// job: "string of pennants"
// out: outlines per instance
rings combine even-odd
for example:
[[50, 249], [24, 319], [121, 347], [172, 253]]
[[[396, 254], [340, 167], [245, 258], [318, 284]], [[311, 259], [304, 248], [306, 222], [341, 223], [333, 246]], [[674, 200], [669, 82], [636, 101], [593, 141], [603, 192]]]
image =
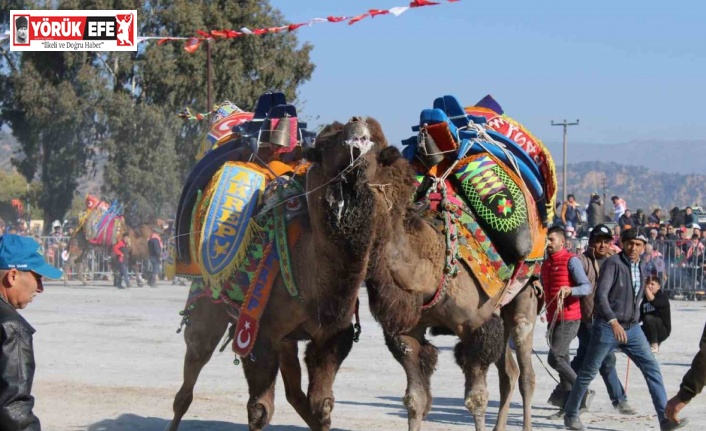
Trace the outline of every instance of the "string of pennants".
[[[353, 16], [329, 16], [325, 18], [313, 18], [305, 22], [295, 23], [282, 26], [251, 29], [244, 27], [239, 30], [212, 30], [208, 32], [201, 30], [197, 31], [198, 36], [192, 37], [150, 36], [137, 36], [137, 42], [139, 43], [157, 40], [159, 45], [174, 41], [185, 41], [184, 50], [193, 54], [199, 47], [201, 43], [209, 39], [230, 39], [247, 36], [258, 36], [270, 34], [295, 31], [301, 27], [310, 26], [322, 23], [346, 23], [351, 26], [365, 19], [383, 15], [392, 15], [398, 17], [407, 11], [411, 9], [429, 6], [436, 6], [446, 3], [456, 3], [462, 0], [440, 0], [436, 1], [424, 0], [413, 0], [406, 6], [393, 7], [388, 9], [371, 9], [366, 12]], [[9, 38], [10, 32], [0, 33], [0, 41]]]

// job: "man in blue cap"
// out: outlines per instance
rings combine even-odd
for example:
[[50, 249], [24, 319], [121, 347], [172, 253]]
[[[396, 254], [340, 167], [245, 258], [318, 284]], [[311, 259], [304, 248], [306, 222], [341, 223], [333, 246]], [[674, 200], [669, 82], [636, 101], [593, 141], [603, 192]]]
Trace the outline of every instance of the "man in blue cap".
[[16, 310], [25, 308], [37, 294], [43, 292], [42, 278], [58, 279], [62, 278], [62, 272], [46, 263], [40, 251], [40, 245], [31, 238], [7, 234], [0, 236], [0, 430], [41, 431], [40, 421], [33, 413], [34, 399], [31, 392], [35, 367], [32, 338], [34, 330], [29, 324]]

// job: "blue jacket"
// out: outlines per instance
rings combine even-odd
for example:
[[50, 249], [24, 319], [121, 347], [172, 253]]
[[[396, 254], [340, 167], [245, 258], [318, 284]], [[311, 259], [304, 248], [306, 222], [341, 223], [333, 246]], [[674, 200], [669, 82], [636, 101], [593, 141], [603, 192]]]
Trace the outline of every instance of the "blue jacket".
[[640, 286], [636, 296], [633, 289], [630, 263], [623, 251], [607, 259], [601, 266], [596, 290], [594, 316], [607, 322], [616, 319], [625, 328], [638, 325], [640, 316], [640, 307], [644, 294], [645, 279], [648, 275], [643, 263], [639, 262], [640, 274]]

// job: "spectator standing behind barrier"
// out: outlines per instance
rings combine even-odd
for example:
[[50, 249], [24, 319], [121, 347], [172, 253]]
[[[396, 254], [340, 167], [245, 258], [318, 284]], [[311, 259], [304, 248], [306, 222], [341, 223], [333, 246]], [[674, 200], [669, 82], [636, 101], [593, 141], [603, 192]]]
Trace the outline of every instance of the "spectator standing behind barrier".
[[589, 228], [593, 228], [599, 224], [603, 223], [603, 204], [598, 194], [592, 192], [586, 212], [587, 217], [587, 221]]
[[638, 228], [647, 226], [647, 218], [645, 214], [644, 213], [643, 209], [638, 209], [634, 215], [633, 216], [633, 221], [632, 226], [634, 227], [638, 227]]
[[659, 352], [660, 344], [668, 338], [671, 332], [671, 325], [670, 304], [668, 296], [661, 288], [661, 280], [655, 276], [649, 276], [646, 280], [645, 291], [645, 295], [640, 308], [640, 319], [642, 323], [642, 329], [650, 345], [651, 350], [654, 354]]
[[670, 212], [670, 217], [669, 222], [672, 226], [677, 227], [681, 227], [684, 223], [684, 212], [679, 209], [678, 207], [674, 207]]
[[620, 226], [621, 230], [627, 229], [633, 226], [633, 219], [631, 211], [632, 210], [626, 209], [622, 216], [619, 217], [618, 223]]
[[596, 302], [592, 340], [587, 352], [586, 357], [565, 406], [566, 414], [564, 420], [565, 426], [572, 430], [585, 430], [579, 418], [579, 405], [606, 356], [620, 346], [641, 371], [646, 381], [659, 422], [661, 431], [670, 431], [682, 427], [688, 421], [684, 420], [678, 424], [667, 418], [665, 412], [667, 400], [663, 380], [659, 366], [643, 332], [639, 326], [640, 305], [644, 295], [646, 274], [640, 258], [648, 239], [636, 229], [627, 229], [622, 234], [623, 251], [607, 259], [602, 266], [596, 291]]
[[35, 364], [32, 338], [34, 330], [29, 324], [17, 311], [26, 307], [36, 295], [43, 292], [42, 278], [61, 279], [62, 272], [48, 264], [39, 252], [40, 245], [31, 238], [7, 234], [0, 237], [0, 430], [41, 431], [40, 420], [33, 414], [34, 399], [31, 393], [35, 369]]
[[627, 206], [625, 200], [624, 200], [618, 196], [613, 196], [611, 199], [613, 203], [614, 207], [614, 214], [613, 221], [617, 223], [626, 210]]
[[683, 377], [678, 394], [667, 402], [666, 413], [667, 417], [673, 422], [678, 423], [682, 422], [678, 418], [678, 413], [697, 395], [701, 392], [706, 384], [706, 324], [700, 342], [700, 349], [693, 359], [691, 367]]
[[[570, 364], [569, 348], [572, 341], [576, 336], [581, 322], [581, 309], [578, 297], [590, 294], [591, 290], [591, 285], [577, 257], [565, 248], [566, 239], [565, 234], [561, 227], [553, 227], [548, 230], [546, 251], [548, 255], [541, 268], [541, 280], [545, 290], [547, 301], [547, 315], [550, 349], [548, 356], [548, 364], [560, 374], [560, 387], [553, 392], [548, 402], [556, 406], [562, 407], [576, 379], [576, 374]], [[589, 407], [593, 395], [589, 393], [585, 403]], [[564, 303], [562, 309], [557, 309], [560, 302]]]
[[648, 223], [653, 226], [659, 226], [661, 222], [661, 210], [660, 208], [656, 208], [648, 218]]
[[157, 277], [160, 272], [162, 249], [162, 240], [158, 233], [154, 229], [148, 241], [148, 247], [150, 267], [150, 272], [148, 280], [148, 285], [151, 287], [156, 287]]
[[696, 215], [693, 213], [693, 209], [690, 207], [686, 207], [684, 211], [684, 225], [688, 228], [700, 228], [699, 224], [698, 224]]
[[579, 221], [578, 205], [573, 194], [568, 194], [567, 199], [562, 206], [561, 213], [561, 218], [563, 223], [565, 227], [572, 227], [575, 229], [578, 227]]
[[[591, 331], [593, 320], [595, 290], [600, 272], [600, 267], [611, 254], [611, 247], [612, 237], [610, 229], [602, 224], [595, 227], [591, 232], [588, 243], [588, 249], [578, 257], [593, 289], [590, 294], [580, 298], [582, 322], [578, 332], [579, 344], [576, 355], [571, 362], [572, 369], [578, 374], [584, 361], [586, 353], [591, 342]], [[611, 352], [606, 357], [602, 363], [599, 370], [607, 389], [608, 394], [613, 405], [621, 414], [633, 415], [637, 412], [629, 405], [625, 391], [619, 379], [615, 368], [616, 360], [615, 354]]]
[[[128, 271], [128, 264], [129, 252], [128, 243], [129, 237], [128, 233], [124, 233], [121, 239], [113, 246], [112, 253], [115, 274], [114, 275], [114, 286], [121, 289], [130, 287]], [[125, 287], [121, 284], [124, 280]]]

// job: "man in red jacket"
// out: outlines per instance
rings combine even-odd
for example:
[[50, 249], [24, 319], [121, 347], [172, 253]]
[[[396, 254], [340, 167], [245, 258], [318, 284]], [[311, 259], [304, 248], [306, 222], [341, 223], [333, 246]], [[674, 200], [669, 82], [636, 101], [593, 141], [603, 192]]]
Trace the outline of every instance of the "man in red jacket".
[[[547, 256], [541, 268], [541, 280], [544, 287], [547, 300], [547, 314], [550, 348], [548, 356], [548, 364], [557, 371], [560, 377], [560, 389], [553, 392], [548, 402], [562, 408], [576, 378], [576, 374], [570, 363], [569, 347], [572, 341], [577, 335], [581, 322], [581, 309], [579, 297], [590, 294], [592, 290], [591, 285], [581, 263], [576, 256], [565, 248], [566, 239], [563, 229], [558, 226], [548, 229], [547, 244]], [[594, 394], [588, 392], [584, 405], [588, 408]]]
[[[128, 271], [128, 264], [129, 252], [128, 247], [129, 237], [128, 233], [124, 233], [119, 241], [113, 246], [112, 250], [115, 273], [114, 280], [114, 285], [121, 289], [130, 287]], [[121, 286], [124, 280], [125, 287]]]

